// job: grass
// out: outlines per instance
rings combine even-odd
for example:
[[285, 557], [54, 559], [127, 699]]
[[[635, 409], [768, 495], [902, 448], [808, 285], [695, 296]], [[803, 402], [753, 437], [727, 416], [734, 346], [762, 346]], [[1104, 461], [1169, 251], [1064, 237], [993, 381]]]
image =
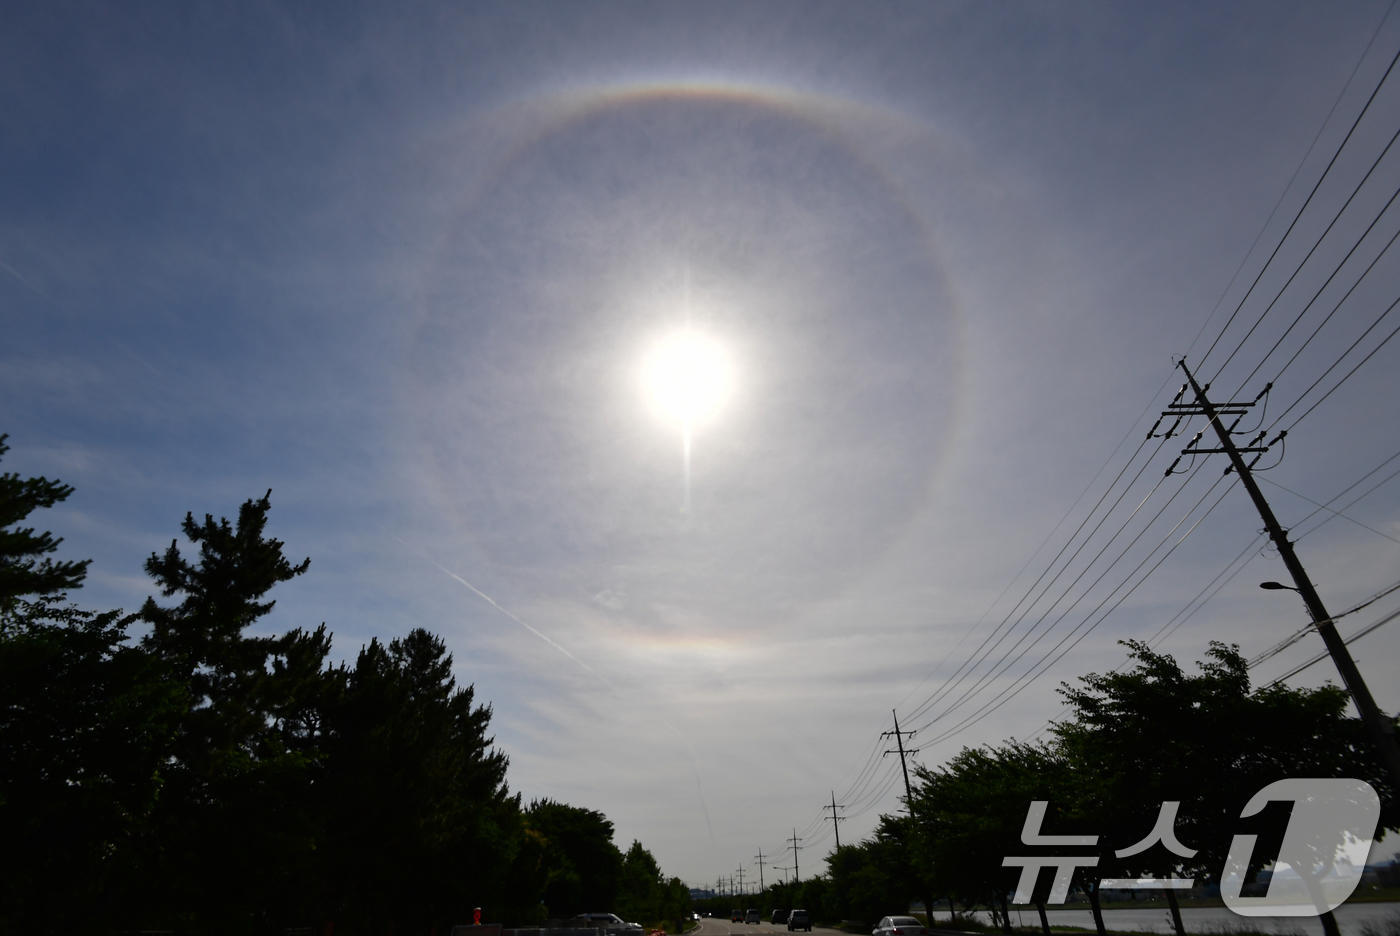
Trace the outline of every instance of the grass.
[[1371, 923], [1364, 924], [1361, 928], [1362, 936], [1400, 936], [1400, 914], [1392, 914], [1388, 919], [1379, 925]]

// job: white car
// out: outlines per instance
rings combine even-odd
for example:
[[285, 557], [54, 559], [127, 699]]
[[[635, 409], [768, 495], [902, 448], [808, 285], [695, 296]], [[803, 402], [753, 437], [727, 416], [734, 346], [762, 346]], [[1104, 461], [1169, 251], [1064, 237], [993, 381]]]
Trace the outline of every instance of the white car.
[[592, 928], [603, 929], [611, 936], [618, 934], [625, 936], [638, 936], [646, 931], [640, 924], [625, 921], [613, 913], [585, 913], [578, 916], [569, 921], [572, 928]]
[[928, 936], [929, 930], [923, 923], [914, 917], [906, 916], [889, 916], [882, 919], [872, 932], [872, 936]]

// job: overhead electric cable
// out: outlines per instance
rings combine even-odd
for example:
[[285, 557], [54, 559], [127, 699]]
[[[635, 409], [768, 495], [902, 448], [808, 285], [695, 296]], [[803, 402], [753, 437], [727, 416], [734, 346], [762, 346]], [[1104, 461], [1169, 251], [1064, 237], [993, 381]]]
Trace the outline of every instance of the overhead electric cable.
[[[1114, 536], [1100, 550], [1089, 563], [1046, 610], [1042, 615], [1017, 641], [992, 667], [989, 671], [985, 673], [973, 687], [967, 691], [952, 705], [946, 709], [927, 724], [931, 724], [946, 716], [959, 707], [969, 696], [974, 695], [989, 682], [1005, 671], [1005, 666], [1001, 670], [997, 669], [1010, 653], [1015, 651], [1045, 620], [1059, 602], [1065, 598], [1078, 582], [1092, 569], [1094, 565], [1112, 543], [1126, 528], [1133, 517], [1129, 517]], [[1185, 489], [1186, 485], [1181, 485], [1144, 526], [1142, 530], [1136, 535], [1085, 590], [1081, 595], [1072, 602], [1048, 628], [1044, 629], [1031, 645], [1032, 647], [1039, 643], [1041, 639], [1058, 625], [1098, 584], [1127, 554], [1137, 542], [1156, 522], [1181, 492]], [[1174, 532], [1190, 515], [1189, 510], [1187, 516], [1183, 518], [1153, 550], [1153, 552], [1167, 541]], [[1165, 479], [1166, 475], [1157, 482], [1149, 496], [1157, 489]], [[1191, 478], [1199, 470], [1199, 466], [1191, 471]], [[1024, 654], [1013, 659], [1011, 665], [1018, 661]], [[1134, 512], [1134, 517], [1141, 508], [1142, 503]], [[1202, 500], [1209, 494], [1208, 490], [1207, 495], [1203, 495]], [[1112, 591], [1108, 594], [1111, 598]], [[1148, 498], [1144, 498], [1144, 504]], [[1190, 480], [1188, 477], [1188, 485]]]
[[1200, 360], [1196, 369], [1200, 370], [1230, 326], [1277, 255], [1343, 151], [1400, 58], [1400, 50], [1394, 57], [1339, 145], [1301, 207], [1246, 293], [1240, 301], [1217, 337]]
[[1400, 544], [1400, 540], [1351, 517], [1340, 511], [1336, 511], [1283, 485], [1268, 478], [1264, 477], [1259, 480], [1263, 480], [1286, 492], [1294, 495], [1323, 510], [1328, 510], [1334, 517], [1339, 517], [1393, 542]]
[[[1317, 622], [1310, 621], [1307, 625], [1273, 646], [1247, 661], [1249, 668], [1253, 668], [1295, 644], [1310, 634], [1317, 632]], [[1395, 591], [1400, 589], [1399, 581], [1366, 600], [1344, 611], [1330, 616], [1333, 622], [1363, 609]]]
[[[1242, 392], [1249, 382], [1311, 308], [1313, 304], [1322, 293], [1327, 288], [1391, 206], [1400, 195], [1400, 189], [1397, 189], [1351, 248], [1294, 319], [1259, 361], [1249, 375], [1242, 380], [1236, 394]], [[1347, 291], [1309, 337], [1297, 350], [1288, 363], [1297, 357], [1361, 283], [1400, 236], [1399, 228]], [[1288, 367], [1286, 363], [1280, 374]]]
[[[1032, 649], [1042, 641], [1068, 614], [1075, 607], [1086, 598], [1093, 589], [1107, 574], [1115, 566], [1123, 559], [1136, 543], [1152, 526], [1155, 522], [1165, 511], [1180, 493], [1185, 489], [1186, 485], [1181, 485], [1172, 496], [1158, 511], [1154, 516], [1123, 550], [1118, 555], [1110, 564], [1086, 590], [1068, 607], [1061, 614], [1059, 618], [1048, 627], [1041, 631], [1040, 635], [1023, 651], [1014, 658], [1007, 665], [997, 669], [1006, 658], [1005, 654], [992, 669], [993, 670], [987, 672], [977, 684], [955, 703], [949, 707], [917, 730], [923, 730], [939, 720], [950, 714], [958, 708], [964, 701], [977, 693], [994, 679], [1025, 656]], [[1195, 505], [1188, 510], [1186, 514], [1146, 556], [1141, 560], [1136, 568], [1121, 582], [1110, 591], [1099, 603], [1095, 608], [1090, 610], [1086, 616], [1085, 621], [1089, 620], [1113, 595], [1118, 589], [1122, 588], [1137, 570], [1159, 549], [1168, 541], [1175, 532], [1191, 515], [1200, 505], [1215, 487], [1225, 477], [1223, 476], [1213, 484]], [[1069, 633], [1072, 635], [1084, 622], [1071, 629]], [[1022, 641], [1034, 631], [1034, 627], [1023, 636]], [[1199, 466], [1191, 472], [1193, 477], [1200, 470]], [[1055, 645], [1057, 647], [1063, 644], [1063, 638], [1060, 643]], [[1032, 670], [1037, 664], [1032, 664]], [[1018, 641], [1018, 647], [1021, 641]], [[1054, 648], [1049, 652], [1053, 652]]]
[[1078, 626], [1063, 637], [1042, 660], [1043, 664], [1037, 663], [1018, 680], [1020, 684], [1013, 689], [1009, 687], [962, 722], [925, 743], [935, 744], [947, 739], [974, 725], [1012, 699], [1047, 671], [1075, 647], [1133, 593], [1175, 550], [1214, 509], [1228, 493], [1228, 487], [1173, 546], [1126, 592], [1092, 624], [1075, 638], [1071, 643], [1051, 659], [1050, 655], [1055, 653], [1078, 630]]
[[[1400, 326], [1396, 326], [1398, 327], [1388, 335], [1375, 347], [1344, 376], [1335, 384], [1320, 398], [1290, 424], [1289, 431], [1291, 430], [1322, 403], [1327, 399], [1351, 377], [1355, 374], [1358, 369], [1365, 364], [1393, 338], [1400, 330]], [[1400, 297], [1391, 305], [1362, 336], [1364, 338], [1375, 326], [1398, 305], [1400, 305]], [[1323, 376], [1330, 372], [1342, 360], [1340, 359], [1333, 364]], [[1300, 396], [1297, 401], [1293, 404], [1294, 406], [1304, 398]], [[1317, 385], [1316, 380], [1313, 385], [1308, 388], [1310, 390]], [[1354, 342], [1352, 347], [1356, 347]], [[1352, 349], [1348, 348], [1348, 353]], [[1291, 410], [1293, 406], [1288, 407]], [[1273, 425], [1277, 425], [1277, 421]]]
[[[1310, 249], [1288, 277], [1286, 281], [1223, 363], [1216, 370], [1216, 376], [1211, 382], [1215, 380], [1248, 340], [1263, 321], [1319, 248], [1383, 159], [1400, 136], [1400, 129], [1396, 130], [1381, 153], [1372, 164], [1363, 178], [1356, 186]], [[1329, 283], [1346, 261], [1360, 244], [1360, 239], [1334, 271], [1327, 281]], [[1372, 228], [1390, 205], [1389, 200], [1372, 222]], [[1396, 197], [1392, 194], [1391, 201]], [[1372, 229], [1368, 226], [1367, 233]]]
[[[1354, 634], [1350, 637], [1345, 639], [1344, 644], [1348, 645], [1365, 636], [1384, 625], [1400, 617], [1400, 609], [1397, 609]], [[1267, 687], [1272, 687], [1277, 685], [1317, 663], [1329, 657], [1329, 651], [1324, 651], [1269, 683]]]
[[1355, 79], [1361, 65], [1365, 60], [1394, 8], [1398, 0], [1392, 0], [1355, 64], [1348, 78], [1318, 129], [1268, 217], [1216, 303], [1188, 347], [1186, 355], [1190, 355], [1200, 338], [1222, 304], [1279, 210], [1325, 130]]
[[[1262, 533], [1257, 535], [1199, 592], [1172, 618], [1146, 641], [1151, 646], [1158, 645], [1198, 612], [1224, 587], [1248, 565], [1248, 560], [1234, 568], [1247, 554], [1251, 554], [1260, 541], [1267, 537]], [[1338, 511], [1332, 511], [1330, 505], [1346, 495], [1399, 457], [1399, 450], [1332, 497], [1327, 503], [1319, 506], [1294, 524], [1294, 529], [1325, 509], [1331, 514], [1315, 527], [1295, 537], [1295, 542], [1342, 514]], [[1360, 495], [1343, 508], [1343, 511], [1400, 474], [1398, 469]], [[1068, 711], [1069, 706], [1065, 706], [1057, 716], [1049, 720], [1029, 736], [1027, 740], [1032, 739], [1044, 731]], [[1211, 590], [1205, 601], [1195, 604], [1207, 590]], [[1129, 660], [1126, 659], [1111, 671], [1116, 672]]]
[[[918, 717], [958, 687], [972, 672], [1022, 622], [1030, 611], [1070, 566], [1126, 496], [1151, 462], [1151, 456], [1147, 459], [1071, 555], [1013, 622], [1011, 618], [1057, 564], [1117, 485], [1148, 441], [1150, 437], [1144, 439], [1104, 493], [1041, 574], [992, 632], [983, 641], [968, 659], [931, 695], [907, 716], [911, 720]], [[1141, 508], [1145, 498], [1114, 535], [1115, 539]], [[1166, 442], [1164, 437], [1152, 454], [1156, 454]]]
[[[1153, 404], [1174, 378], [1174, 374], [1169, 373], [1137, 418], [1133, 422], [1113, 450], [1073, 502], [1031, 555], [973, 625], [961, 636], [956, 644], [943, 657], [930, 673], [895, 705], [896, 709], [901, 706], [937, 673], [948, 660], [976, 630], [1021, 577], [1088, 493], [1153, 407]], [[1144, 441], [1129, 459], [1130, 464], [1146, 440]]]
[[[1148, 570], [1146, 574], [1142, 575], [1134, 585], [1120, 596], [1112, 605], [1099, 616], [1099, 620], [1094, 621], [1086, 627], [1084, 631], [1079, 632], [1079, 628], [1084, 628], [1091, 618], [1102, 608], [1104, 603], [1112, 597], [1114, 592], [1123, 587], [1142, 567], [1156, 552], [1166, 540], [1170, 539], [1182, 525], [1210, 495], [1217, 485], [1228, 476], [1220, 476], [1191, 508], [1177, 525], [1172, 527], [1172, 531], [1142, 559], [1125, 580], [1104, 598], [1082, 621], [1060, 638], [1060, 642], [1052, 647], [1024, 673], [1015, 680], [1006, 688], [996, 695], [973, 714], [968, 716], [961, 722], [925, 743], [930, 744], [936, 744], [953, 736], [967, 728], [971, 728], [992, 712], [1006, 704], [1021, 693], [1022, 689], [1029, 686], [1043, 674], [1063, 658], [1065, 654], [1071, 651], [1100, 624], [1122, 604], [1135, 592], [1162, 563], [1166, 561], [1197, 527], [1201, 525], [1201, 521], [1211, 515], [1229, 491], [1229, 487], [1226, 487], [1210, 506], [1182, 535], [1182, 539], [1177, 540]], [[1075, 641], [1061, 651], [1060, 649], [1071, 636]], [[1050, 659], [1056, 651], [1060, 651], [1054, 658]], [[1040, 644], [1038, 637], [1036, 643]], [[1078, 631], [1078, 637], [1074, 636]]]

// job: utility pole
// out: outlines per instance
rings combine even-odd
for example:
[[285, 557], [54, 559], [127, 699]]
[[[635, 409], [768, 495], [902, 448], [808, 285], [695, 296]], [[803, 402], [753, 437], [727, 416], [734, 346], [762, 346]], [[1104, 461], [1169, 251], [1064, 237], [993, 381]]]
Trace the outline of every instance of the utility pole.
[[739, 878], [739, 888], [738, 893], [743, 895], [743, 882], [744, 870], [741, 866], [737, 871]]
[[763, 878], [764, 857], [763, 856], [760, 848], [758, 855], [754, 856], [756, 857], [760, 872], [760, 895], [765, 889]]
[[803, 840], [795, 835], [795, 826], [793, 829], [793, 837], [789, 840], [792, 844], [794, 859], [794, 884], [800, 879], [800, 874], [798, 868], [799, 865], [797, 851], [804, 846], [796, 844]]
[[897, 750], [888, 750], [884, 752], [884, 756], [894, 753], [899, 753], [903, 776], [904, 784], [906, 791], [906, 806], [912, 817], [912, 796], [907, 769], [906, 754], [917, 754], [920, 749], [904, 750], [901, 739], [905, 735], [912, 737], [917, 730], [906, 732], [900, 730], [897, 719], [897, 710], [891, 710], [894, 717], [895, 730], [891, 732], [883, 732], [880, 737], [895, 736], [897, 743]]
[[[1321, 600], [1287, 537], [1287, 531], [1281, 527], [1253, 477], [1250, 469], [1260, 456], [1247, 465], [1242, 457], [1242, 452], [1265, 452], [1274, 442], [1259, 449], [1258, 444], [1266, 433], [1260, 433], [1249, 446], [1242, 448], [1235, 446], [1231, 432], [1219, 418], [1224, 415], [1241, 415], [1254, 403], [1213, 405], [1206, 396], [1209, 386], [1202, 389], [1182, 359], [1179, 363], [1196, 397], [1196, 404], [1171, 404], [1164, 416], [1205, 415], [1220, 439], [1221, 447], [1217, 449], [1199, 449], [1194, 447], [1200, 436], [1199, 432], [1182, 454], [1206, 454], [1220, 452], [1230, 455], [1232, 469], [1237, 473], [1259, 512], [1269, 535], [1277, 548], [1356, 706], [1396, 784], [1400, 787], [1400, 751], [1391, 719], [1379, 709]], [[1286, 435], [1286, 429], [1273, 442], [1278, 441]]]
[[832, 803], [830, 807], [824, 806], [824, 810], [828, 808], [832, 809], [832, 814], [831, 818], [834, 825], [836, 840], [836, 849], [838, 853], [840, 848], [839, 833], [839, 821], [845, 818], [837, 815], [838, 808], [845, 808], [837, 805], [835, 801], [833, 789], [832, 794]]
[[[904, 733], [899, 727], [897, 717], [897, 710], [892, 709], [895, 728], [893, 732], [884, 732], [880, 737], [895, 736], [897, 744], [897, 749], [900, 759], [906, 793], [906, 807], [911, 819], [911, 825], [915, 823], [912, 794], [907, 769], [906, 755], [919, 753], [919, 749], [905, 750], [902, 743], [903, 736], [907, 734], [911, 737], [916, 733], [917, 729]], [[931, 929], [933, 920], [932, 913], [933, 903], [931, 891], [925, 901], [927, 921]], [[887, 750], [882, 757], [897, 752]]]

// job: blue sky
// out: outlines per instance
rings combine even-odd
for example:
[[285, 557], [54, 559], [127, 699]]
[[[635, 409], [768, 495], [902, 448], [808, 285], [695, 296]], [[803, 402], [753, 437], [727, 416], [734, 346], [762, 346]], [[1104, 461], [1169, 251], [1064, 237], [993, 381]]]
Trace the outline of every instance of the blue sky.
[[[6, 470], [62, 477], [78, 492], [44, 518], [69, 556], [95, 559], [82, 604], [134, 608], [151, 592], [140, 562], [171, 539], [184, 512], [226, 514], [271, 487], [273, 532], [312, 569], [280, 594], [269, 628], [329, 624], [338, 655], [422, 625], [446, 637], [463, 680], [491, 703], [514, 789], [603, 810], [674, 873], [700, 885], [778, 849], [796, 825], [810, 870], [830, 846], [819, 812], [832, 793], [852, 803], [842, 838], [856, 839], [897, 803], [892, 759], [877, 757], [892, 711], [921, 730], [919, 761], [935, 765], [964, 745], [1032, 735], [1057, 711], [1056, 684], [1122, 662], [1121, 638], [1149, 638], [1187, 662], [1219, 638], [1257, 655], [1306, 623], [1296, 599], [1256, 588], [1287, 573], [1250, 543], [1260, 524], [1243, 491], [1231, 488], [1207, 518], [1187, 513], [1224, 466], [1161, 481], [1176, 444], [1131, 463], [1146, 470], [1080, 562], [1083, 566], [1141, 499], [1162, 518], [1064, 621], [1035, 612], [1050, 635], [955, 713], [930, 721], [976, 681], [947, 682], [980, 645], [1065, 543], [1176, 389], [1171, 355], [1203, 358], [1400, 45], [1400, 24], [1381, 3], [1325, 4], [240, 4], [0, 5], [0, 430], [11, 434]], [[1400, 224], [1388, 214], [1293, 332], [1284, 330], [1396, 187], [1400, 164], [1387, 159], [1256, 333], [1244, 335], [1400, 123], [1400, 91], [1387, 84], [1295, 231], [1205, 363], [1220, 392], [1255, 396]], [[1289, 526], [1396, 453], [1398, 350], [1389, 344], [1294, 429], [1266, 491]], [[1400, 485], [1385, 485], [1300, 541], [1299, 552], [1334, 612], [1392, 585], [1400, 555]], [[680, 431], [647, 408], [641, 376], [649, 347], [688, 326], [726, 349], [734, 385], [721, 410], [693, 433], [687, 498]], [[1400, 294], [1400, 272], [1386, 254], [1280, 378], [1269, 405], [1280, 413]], [[1382, 628], [1354, 646], [1381, 706], [1400, 709], [1400, 629]], [[1012, 682], [1106, 594], [1113, 610], [1035, 680]], [[1167, 546], [1192, 533], [1126, 597], [1110, 591], [1159, 540]], [[1239, 555], [1249, 563], [1179, 627], [1179, 611]], [[1266, 681], [1319, 650], [1311, 636], [1257, 668]], [[1388, 318], [1294, 413], [1295, 417], [1394, 327]], [[1347, 618], [1346, 634], [1394, 609], [1392, 597]], [[1336, 679], [1323, 662], [1292, 681]], [[978, 722], [958, 724], [1007, 689]]]

